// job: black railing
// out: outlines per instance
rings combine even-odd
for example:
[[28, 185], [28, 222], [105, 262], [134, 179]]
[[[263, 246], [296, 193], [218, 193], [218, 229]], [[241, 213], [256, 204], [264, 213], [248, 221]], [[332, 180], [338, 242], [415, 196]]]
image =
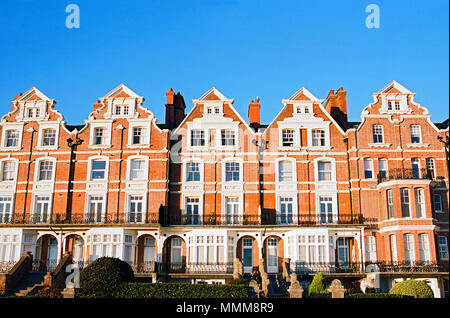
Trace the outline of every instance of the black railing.
[[390, 169], [387, 174], [385, 171], [378, 173], [377, 178], [378, 184], [386, 181], [394, 180], [411, 179], [427, 179], [432, 180], [432, 172], [424, 168], [418, 169], [406, 169], [396, 168], [394, 169]]
[[365, 273], [370, 272], [393, 273], [401, 273], [406, 272], [411, 273], [434, 272], [439, 272], [444, 270], [435, 262], [426, 261], [404, 262], [389, 262], [385, 261], [373, 262], [333, 262], [306, 262], [296, 261], [291, 263], [291, 270], [299, 274], [312, 274], [320, 272], [325, 273]]
[[58, 265], [58, 261], [55, 259], [43, 259], [45, 260], [38, 259], [34, 259], [32, 263], [32, 271], [37, 272], [53, 272], [57, 266]]
[[116, 224], [136, 225], [143, 224], [160, 224], [164, 226], [175, 225], [229, 226], [242, 225], [252, 226], [257, 225], [344, 225], [355, 225], [376, 226], [377, 219], [364, 217], [360, 214], [315, 214], [315, 213], [285, 216], [265, 214], [261, 216], [253, 215], [214, 215], [196, 216], [176, 215], [164, 216], [160, 218], [158, 213], [150, 213], [140, 219], [130, 219], [129, 214], [123, 213], [118, 214], [112, 213], [104, 215], [86, 215], [83, 213], [74, 213], [68, 220], [63, 214], [56, 214], [49, 216], [45, 222], [41, 219], [38, 220], [31, 217], [28, 214], [24, 217], [23, 213], [16, 213], [7, 219], [0, 220], [0, 224], [34, 224], [38, 225], [59, 224], [57, 225], [85, 224], [89, 225]]

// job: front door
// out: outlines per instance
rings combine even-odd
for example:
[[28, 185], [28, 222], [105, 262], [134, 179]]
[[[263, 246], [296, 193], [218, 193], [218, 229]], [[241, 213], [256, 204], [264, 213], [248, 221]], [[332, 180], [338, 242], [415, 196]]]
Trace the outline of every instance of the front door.
[[58, 244], [56, 238], [50, 237], [52, 238], [49, 238], [48, 248], [47, 259], [47, 271], [53, 271], [56, 267], [57, 263], [58, 251]]
[[266, 259], [267, 265], [267, 272], [270, 273], [277, 273], [278, 271], [278, 250], [277, 239], [275, 239], [271, 238], [267, 240], [267, 248], [266, 246], [267, 252], [267, 261]]
[[337, 242], [338, 256], [338, 263], [340, 267], [344, 267], [348, 266], [350, 262], [349, 243], [350, 238], [338, 238]]
[[246, 239], [243, 239], [243, 254], [242, 252], [243, 258], [243, 272], [246, 273], [252, 273], [253, 263], [253, 244], [252, 239], [248, 238], [244, 238]]
[[180, 270], [182, 267], [182, 242], [181, 238], [173, 238], [171, 242], [171, 269], [174, 270]]
[[152, 237], [146, 237], [144, 240], [144, 258], [143, 271], [146, 272], [153, 272], [154, 270], [155, 256], [155, 239]]

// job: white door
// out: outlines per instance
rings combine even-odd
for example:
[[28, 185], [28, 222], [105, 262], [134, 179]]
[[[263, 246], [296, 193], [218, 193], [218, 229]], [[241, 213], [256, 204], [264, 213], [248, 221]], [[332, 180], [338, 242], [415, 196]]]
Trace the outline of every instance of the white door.
[[267, 272], [270, 273], [277, 273], [278, 271], [278, 247], [277, 240], [275, 239], [268, 239], [267, 241], [267, 245], [266, 249], [267, 253], [267, 261], [266, 259], [267, 265]]
[[246, 273], [252, 273], [253, 265], [253, 244], [252, 239], [248, 238], [244, 238], [246, 239], [243, 239], [243, 249], [242, 253], [243, 257], [243, 272]]
[[171, 269], [176, 270], [178, 270], [182, 268], [182, 242], [181, 238], [173, 238], [171, 242]]
[[52, 271], [56, 268], [58, 255], [58, 244], [56, 238], [51, 237], [53, 238], [49, 238], [48, 248], [47, 261], [47, 271]]

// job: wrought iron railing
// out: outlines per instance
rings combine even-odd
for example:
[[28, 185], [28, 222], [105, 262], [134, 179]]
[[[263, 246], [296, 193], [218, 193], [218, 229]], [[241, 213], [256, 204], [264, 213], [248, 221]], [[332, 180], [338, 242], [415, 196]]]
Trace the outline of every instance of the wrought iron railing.
[[45, 260], [37, 259], [33, 259], [32, 266], [32, 271], [37, 272], [53, 272], [57, 266], [58, 265], [58, 261], [55, 259], [43, 259]]
[[387, 174], [385, 171], [378, 173], [377, 178], [378, 184], [383, 182], [392, 180], [411, 179], [427, 179], [432, 180], [432, 172], [427, 169], [423, 168], [419, 169], [406, 169], [397, 168], [393, 169], [389, 169]]

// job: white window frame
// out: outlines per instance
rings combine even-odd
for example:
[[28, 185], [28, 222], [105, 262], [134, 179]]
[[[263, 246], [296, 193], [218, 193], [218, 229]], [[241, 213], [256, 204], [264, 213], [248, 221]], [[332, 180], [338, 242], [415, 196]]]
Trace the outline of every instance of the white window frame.
[[[150, 146], [151, 136], [151, 120], [149, 119], [132, 119], [134, 120], [129, 120], [128, 135], [128, 148], [147, 148]], [[145, 134], [142, 138], [142, 142], [138, 144], [134, 144], [133, 142], [134, 134], [134, 129], [137, 128], [141, 128], [145, 129]]]
[[[363, 167], [364, 179], [370, 180], [375, 178], [374, 174], [374, 170], [373, 159], [371, 158], [364, 158], [363, 161]], [[371, 177], [367, 177], [366, 175], [366, 171], [370, 171], [371, 175]], [[367, 169], [366, 163], [370, 163], [370, 169]]]
[[[285, 127], [285, 128], [280, 129], [280, 148], [288, 148], [286, 149], [298, 148], [301, 143], [300, 142], [300, 138], [299, 134], [298, 129], [289, 127]], [[284, 132], [288, 130], [292, 132], [292, 145], [284, 145]]]
[[[226, 158], [222, 160], [222, 183], [242, 183], [243, 181], [243, 171], [244, 165], [243, 160], [244, 159], [235, 157], [237, 158], [232, 157], [234, 158]], [[226, 181], [226, 164], [229, 163], [237, 163], [239, 166], [239, 178], [238, 180]]]
[[[196, 225], [203, 224], [203, 209], [202, 204], [203, 206], [203, 201], [202, 196], [197, 196], [185, 195], [183, 199], [183, 211], [186, 215], [187, 219], [188, 218], [190, 217], [192, 222], [187, 223], [188, 225], [192, 225], [192, 224]], [[197, 222], [193, 222], [194, 220], [194, 215], [192, 214], [187, 214], [188, 206], [189, 205], [193, 206], [197, 204], [198, 207]], [[188, 199], [189, 201], [194, 200], [198, 200], [198, 202], [189, 202], [188, 204]]]
[[[401, 206], [402, 218], [411, 218], [412, 216], [411, 204], [411, 200], [410, 189], [408, 188], [400, 188], [400, 198]], [[409, 214], [408, 216], [404, 216], [403, 213], [403, 206], [405, 202], [403, 201], [404, 197], [402, 194], [403, 189], [404, 191], [405, 189], [408, 196], [408, 210]]]
[[[35, 167], [34, 182], [44, 183], [47, 182], [54, 182], [55, 180], [55, 176], [57, 165], [57, 159], [53, 157], [49, 157], [47, 156], [45, 157], [41, 157], [36, 159], [35, 163]], [[40, 165], [41, 161], [51, 161], [52, 163], [52, 175], [50, 180], [40, 180]]]
[[[315, 180], [316, 182], [321, 184], [328, 183], [336, 183], [336, 163], [335, 158], [327, 157], [320, 157], [314, 159], [314, 168]], [[329, 161], [331, 164], [331, 180], [325, 181], [327, 180], [319, 181], [319, 174], [318, 165], [319, 161]]]
[[430, 262], [431, 258], [430, 251], [430, 245], [429, 238], [428, 234], [424, 233], [420, 233], [418, 236], [419, 246], [419, 257], [421, 262], [426, 262], [424, 263]]
[[[39, 131], [38, 136], [37, 147], [36, 148], [40, 150], [54, 150], [58, 149], [59, 140], [60, 124], [57, 122], [47, 122], [43, 123], [39, 123]], [[44, 135], [45, 131], [51, 129], [55, 130], [55, 144], [53, 145], [44, 145]]]
[[[389, 174], [389, 170], [388, 159], [384, 158], [379, 158], [378, 161], [378, 175], [379, 177], [382, 172], [385, 172], [385, 174], [384, 178], [388, 178]], [[381, 169], [382, 165], [381, 163], [385, 163], [385, 168], [383, 169]]]
[[[442, 199], [442, 195], [439, 193], [434, 193], [433, 196], [433, 200], [434, 208], [436, 213], [441, 213], [445, 212], [443, 210]], [[439, 197], [439, 201], [440, 209], [437, 209], [436, 206], [436, 198]]]
[[[323, 128], [312, 128], [311, 131], [311, 147], [315, 148], [319, 148], [326, 147], [329, 145], [327, 138], [327, 129]], [[321, 135], [319, 139], [314, 138], [314, 133], [317, 131], [322, 131], [323, 133], [323, 139], [322, 136]], [[324, 142], [324, 144], [323, 145], [319, 144], [319, 145], [314, 145], [314, 140], [318, 140], [319, 142], [323, 140]]]
[[[32, 223], [35, 224], [40, 224], [51, 223], [52, 215], [53, 195], [49, 194], [35, 194], [33, 195], [32, 206], [32, 213], [30, 213], [30, 218]], [[39, 215], [39, 222], [35, 222], [36, 218], [37, 212], [36, 210], [38, 201], [38, 197], [48, 197], [48, 200], [46, 200], [48, 203], [48, 209], [45, 221], [42, 217], [42, 215]]]
[[[90, 133], [89, 148], [94, 149], [110, 148], [111, 147], [112, 125], [112, 121], [110, 120], [96, 120], [89, 123], [90, 125]], [[95, 139], [95, 130], [96, 128], [100, 128], [104, 129], [104, 137], [105, 143], [103, 144], [96, 144], [94, 143]]]
[[431, 178], [434, 179], [436, 178], [436, 171], [435, 160], [432, 158], [426, 158], [425, 160], [425, 164], [427, 172], [431, 174]]
[[[23, 124], [1, 123], [2, 132], [1, 149], [3, 150], [12, 151], [16, 151], [21, 150], [22, 145], [23, 129]], [[6, 146], [7, 140], [7, 131], [11, 131], [12, 130], [19, 131], [18, 142], [17, 146], [12, 146], [8, 147]]]
[[[276, 167], [275, 172], [276, 182], [279, 183], [296, 183], [297, 179], [296, 160], [295, 158], [289, 157], [280, 157], [275, 160], [275, 163]], [[292, 176], [291, 180], [285, 180], [281, 181], [280, 178], [280, 163], [282, 162], [289, 162], [291, 165], [291, 170]]]
[[370, 236], [365, 236], [365, 241], [366, 257], [366, 261], [371, 262], [377, 261], [377, 257], [376, 238], [374, 235], [368, 235]]
[[[438, 236], [439, 254], [441, 260], [448, 260], [449, 258], [448, 245], [448, 241], [446, 236]], [[444, 240], [441, 241], [441, 239], [445, 239]], [[442, 241], [446, 240], [443, 243]]]
[[[85, 213], [85, 218], [86, 222], [88, 220], [88, 216], [92, 214], [92, 211], [90, 211], [91, 203], [91, 197], [102, 197], [101, 203], [102, 203], [100, 214], [100, 221], [97, 221], [98, 214], [93, 216], [94, 222], [91, 223], [101, 223], [104, 219], [106, 213], [107, 193], [97, 193], [91, 192], [86, 194]], [[95, 201], [99, 201], [101, 200], [97, 200]]]
[[[204, 128], [192, 128], [188, 130], [188, 139], [187, 137], [188, 148], [192, 150], [199, 149], [205, 149], [209, 147], [209, 130]], [[202, 131], [203, 133], [204, 145], [193, 145], [192, 142], [192, 132], [195, 131]]]
[[[15, 158], [7, 158], [9, 157], [0, 159], [0, 182], [11, 183], [15, 183], [17, 180], [19, 165], [19, 159]], [[4, 168], [6, 163], [10, 163], [10, 162], [14, 163], [14, 169], [13, 176], [13, 180], [5, 180], [3, 179], [4, 173]]]
[[[125, 201], [126, 207], [126, 216], [125, 214], [126, 219], [125, 221], [126, 223], [137, 224], [145, 223], [147, 218], [147, 203], [148, 199], [146, 193], [133, 193], [129, 192], [131, 193], [126, 193], [126, 203]], [[139, 202], [138, 200], [131, 200], [132, 197], [142, 197], [142, 201], [139, 201], [142, 203], [141, 220], [141, 221], [130, 221], [131, 213], [131, 205], [132, 201]], [[135, 211], [135, 220], [137, 219], [137, 214]]]
[[[425, 196], [425, 192], [423, 188], [414, 188], [414, 195], [416, 218], [425, 218], [426, 216]], [[421, 212], [420, 213], [420, 217], [418, 214], [418, 208], [420, 208]]]
[[[276, 212], [277, 224], [297, 224], [298, 222], [298, 215], [297, 200], [297, 196], [289, 194], [283, 195], [285, 194], [280, 194], [282, 195], [277, 195], [277, 208]], [[291, 199], [292, 208], [292, 212], [290, 218], [291, 221], [289, 223], [289, 215], [286, 211], [285, 217], [284, 215], [286, 221], [285, 222], [281, 222], [281, 218], [282, 216], [281, 211], [282, 199]]]
[[396, 236], [395, 234], [391, 234], [392, 235], [389, 235], [390, 250], [391, 256], [391, 261], [393, 262], [397, 262], [398, 260], [397, 243]]
[[411, 233], [407, 233], [403, 235], [404, 241], [404, 247], [405, 257], [405, 261], [408, 262], [407, 258], [406, 257], [407, 253], [410, 257], [409, 262], [413, 263], [416, 261], [415, 248], [414, 235], [410, 234]]
[[[202, 159], [193, 158], [191, 159], [187, 159], [183, 161], [183, 183], [187, 183], [191, 184], [196, 183], [203, 183], [204, 181], [204, 164]], [[188, 181], [187, 178], [187, 173], [188, 173], [187, 168], [188, 164], [193, 163], [194, 163], [198, 164], [199, 170], [199, 181]]]
[[[1, 194], [0, 197], [0, 224], [10, 223], [13, 219], [14, 211], [14, 196], [12, 195], [7, 195]], [[9, 210], [10, 211], [6, 212], [6, 207], [9, 206]]]
[[[134, 155], [136, 156], [131, 156], [127, 158], [127, 180], [130, 181], [144, 181], [148, 180], [149, 159], [147, 156], [139, 155]], [[135, 160], [140, 160], [144, 161], [144, 165], [143, 170], [144, 177], [142, 178], [132, 178], [132, 162]]]
[[[88, 158], [88, 167], [87, 176], [86, 180], [89, 182], [107, 182], [109, 178], [109, 157], [105, 156], [94, 156]], [[105, 165], [105, 177], [102, 179], [92, 179], [92, 171], [93, 161], [96, 160], [103, 160], [106, 162]]]
[[[382, 124], [373, 124], [372, 127], [372, 137], [373, 143], [379, 144], [383, 144], [384, 142], [384, 128]], [[381, 136], [381, 141], [378, 140], [379, 138], [375, 138], [375, 136]], [[378, 139], [376, 140], [374, 139]]]
[[[421, 130], [421, 126], [417, 124], [413, 124], [411, 125], [410, 126], [410, 140], [411, 144], [422, 144], [422, 137]], [[413, 142], [413, 129], [417, 129], [416, 128], [418, 129], [418, 136], [414, 136], [419, 138], [419, 141], [417, 142]]]

